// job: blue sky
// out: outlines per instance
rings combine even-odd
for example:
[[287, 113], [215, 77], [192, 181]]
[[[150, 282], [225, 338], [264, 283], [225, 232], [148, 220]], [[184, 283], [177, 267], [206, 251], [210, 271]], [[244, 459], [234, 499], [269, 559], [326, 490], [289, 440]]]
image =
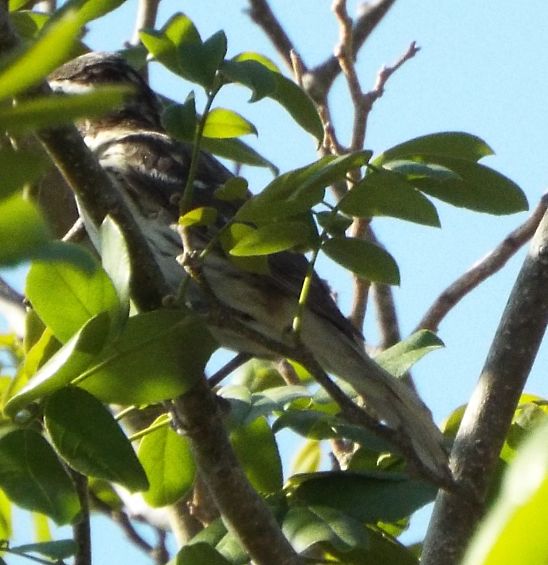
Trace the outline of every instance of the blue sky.
[[[548, 19], [548, 4], [543, 0], [531, 0], [521, 6], [510, 0], [402, 0], [396, 4], [361, 52], [357, 65], [364, 89], [373, 84], [379, 68], [396, 60], [413, 39], [423, 49], [390, 79], [384, 97], [377, 102], [370, 118], [366, 146], [376, 152], [418, 135], [447, 130], [467, 131], [485, 139], [497, 154], [482, 161], [516, 181], [526, 193], [533, 208], [546, 188], [546, 148], [548, 84], [544, 74], [548, 64], [545, 24]], [[496, 218], [440, 205], [441, 231], [387, 219], [375, 223], [379, 237], [399, 262], [403, 281], [395, 293], [404, 336], [410, 332], [436, 296], [458, 276], [526, 218], [524, 214]], [[468, 398], [481, 369], [500, 316], [524, 256], [523, 250], [506, 268], [465, 299], [442, 323], [439, 334], [447, 346], [423, 360], [414, 372], [418, 387], [438, 422]], [[234, 86], [218, 102], [242, 113], [258, 127], [259, 138], [247, 140], [284, 171], [315, 159], [315, 143], [274, 104], [267, 101], [247, 105], [247, 92]], [[262, 34], [242, 11], [248, 3], [243, 0], [164, 0], [160, 12], [160, 24], [177, 9], [191, 17], [204, 37], [222, 28], [227, 33], [230, 56], [247, 49], [262, 52], [284, 67]], [[272, 5], [308, 65], [314, 66], [331, 53], [338, 36], [328, 0], [272, 0]], [[92, 25], [86, 41], [95, 50], [116, 50], [131, 34], [136, 1], [130, 0], [110, 17], [109, 32]], [[149, 561], [114, 539], [119, 535], [114, 528], [100, 527], [96, 548], [109, 554], [95, 558], [97, 563], [145, 564]], [[336, 129], [344, 143], [351, 129], [350, 102], [339, 79], [331, 96]], [[530, 392], [548, 396], [548, 346], [545, 342], [526, 388]], [[166, 72], [152, 71], [153, 88], [183, 101], [190, 87]], [[338, 292], [343, 311], [349, 304], [348, 277], [327, 261], [320, 262], [321, 272]], [[245, 169], [254, 189], [260, 189], [270, 178], [267, 171]], [[425, 512], [405, 539], [418, 540], [424, 528]], [[370, 342], [375, 342], [374, 320], [370, 313], [365, 331]], [[354, 13], [357, 2], [349, 2], [349, 13]]]

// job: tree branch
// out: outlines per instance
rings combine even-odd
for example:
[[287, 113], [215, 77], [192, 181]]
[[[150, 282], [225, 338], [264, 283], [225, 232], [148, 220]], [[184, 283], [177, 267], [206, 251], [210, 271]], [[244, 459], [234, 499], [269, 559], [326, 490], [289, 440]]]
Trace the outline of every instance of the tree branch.
[[10, 286], [4, 279], [0, 277], [0, 312], [6, 319], [10, 328], [19, 336], [24, 335], [25, 317], [24, 296], [19, 293]]
[[250, 7], [247, 12], [253, 22], [259, 26], [267, 36], [289, 69], [293, 72], [293, 63], [291, 53], [294, 52], [301, 62], [302, 68], [305, 73], [307, 70], [293, 43], [287, 34], [279, 21], [272, 11], [267, 0], [249, 0]]
[[160, 0], [139, 0], [139, 1], [134, 29], [130, 44], [136, 46], [140, 44], [140, 39], [139, 32], [144, 29], [149, 28], [154, 28], [156, 21]]
[[198, 468], [218, 507], [229, 530], [233, 531], [249, 553], [254, 562], [260, 565], [281, 564], [300, 565], [304, 562], [295, 552], [279, 528], [272, 513], [258, 494], [250, 485], [233, 451], [225, 431], [218, 407], [204, 378], [189, 391], [174, 401], [173, 415], [178, 431], [188, 437]]
[[483, 514], [486, 494], [495, 470], [500, 452], [525, 383], [541, 343], [548, 320], [548, 213], [546, 211], [531, 243], [529, 251], [510, 296], [478, 382], [464, 415], [451, 453], [451, 464], [456, 480], [468, 494], [464, 496], [455, 496], [449, 493], [440, 493], [436, 502], [432, 519], [426, 536], [421, 563], [425, 565], [453, 565], [458, 563], [475, 528]]
[[[396, 0], [378, 0], [362, 4], [360, 12], [354, 23], [352, 33], [353, 38], [352, 53], [352, 58], [355, 60], [359, 51], [369, 36], [382, 20], [388, 11], [394, 4]], [[333, 55], [323, 63], [311, 70], [308, 74], [306, 82], [308, 94], [318, 103], [323, 103], [326, 99], [329, 91], [334, 81], [341, 72], [341, 68], [337, 56]]]
[[430, 307], [415, 330], [426, 329], [437, 331], [440, 323], [454, 306], [469, 293], [489, 277], [500, 270], [515, 253], [530, 239], [539, 225], [548, 206], [548, 192], [541, 199], [534, 211], [526, 221], [512, 232], [484, 258], [477, 263], [442, 292]]

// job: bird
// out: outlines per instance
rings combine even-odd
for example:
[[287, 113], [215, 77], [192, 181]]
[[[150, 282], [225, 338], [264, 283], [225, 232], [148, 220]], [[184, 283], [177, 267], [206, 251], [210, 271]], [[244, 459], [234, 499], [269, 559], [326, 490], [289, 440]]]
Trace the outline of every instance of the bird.
[[[72, 94], [89, 91], [106, 84], [130, 85], [132, 89], [121, 106], [101, 117], [80, 119], [76, 124], [85, 143], [108, 174], [137, 221], [168, 285], [176, 293], [186, 272], [178, 259], [183, 252], [183, 244], [177, 229], [181, 194], [189, 173], [192, 145], [172, 138], [163, 127], [161, 119], [162, 105], [157, 95], [137, 71], [130, 66], [119, 53], [91, 52], [69, 61], [51, 74], [48, 81], [53, 91]], [[380, 367], [366, 352], [363, 336], [340, 311], [327, 284], [314, 272], [308, 298], [302, 317], [301, 342], [325, 372], [347, 381], [364, 401], [362, 408], [400, 436], [404, 444], [410, 446], [420, 464], [430, 475], [446, 482], [449, 474], [443, 436], [433, 421], [430, 411], [412, 388]], [[250, 272], [229, 259], [219, 247], [205, 257], [199, 272], [209, 292], [194, 283], [188, 293], [188, 306], [199, 313], [206, 312], [213, 298], [226, 308], [238, 323], [266, 340], [257, 340], [242, 332], [211, 322], [209, 329], [220, 345], [237, 352], [264, 359], [277, 359], [281, 355], [269, 347], [269, 341], [292, 345], [291, 329], [301, 288], [309, 266], [307, 257], [300, 252], [284, 251], [268, 255], [268, 273]], [[212, 234], [233, 217], [243, 201], [229, 202], [214, 198], [215, 191], [233, 177], [232, 173], [213, 156], [201, 150], [193, 188], [193, 207], [212, 206], [219, 212], [214, 226], [192, 230], [193, 244], [200, 250], [211, 240]], [[91, 240], [97, 244], [98, 228], [80, 205], [80, 211]]]

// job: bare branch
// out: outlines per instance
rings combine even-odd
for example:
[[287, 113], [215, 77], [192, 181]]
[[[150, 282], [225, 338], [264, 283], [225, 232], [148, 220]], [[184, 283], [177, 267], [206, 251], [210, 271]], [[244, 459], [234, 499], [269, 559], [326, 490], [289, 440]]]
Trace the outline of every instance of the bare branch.
[[448, 493], [440, 493], [436, 502], [433, 515], [425, 541], [421, 563], [425, 565], [454, 565], [460, 562], [463, 551], [484, 511], [486, 495], [496, 467], [499, 455], [525, 383], [541, 343], [548, 320], [548, 213], [546, 212], [536, 232], [503, 314], [477, 385], [462, 420], [451, 454], [451, 464], [456, 480], [468, 494], [457, 497]]
[[272, 11], [267, 0], [249, 0], [250, 7], [247, 12], [251, 18], [263, 31], [267, 36], [289, 69], [294, 70], [291, 53], [295, 53], [300, 60], [302, 65], [303, 71], [306, 72], [307, 70], [293, 43], [277, 18]]
[[376, 283], [372, 285], [372, 297], [376, 307], [377, 316], [380, 333], [380, 340], [379, 347], [383, 350], [392, 346], [400, 341], [401, 337], [392, 288], [386, 284]]
[[72, 469], [68, 469], [75, 485], [79, 500], [81, 509], [77, 522], [73, 524], [73, 536], [78, 548], [74, 560], [74, 565], [91, 565], [92, 561], [91, 554], [90, 508], [89, 507], [88, 482], [87, 477]]
[[429, 329], [436, 332], [440, 323], [455, 305], [465, 296], [480, 284], [495, 273], [499, 271], [516, 252], [531, 238], [538, 226], [548, 206], [548, 193], [541, 200], [529, 218], [521, 225], [513, 231], [485, 257], [479, 261], [443, 291], [433, 303], [417, 326], [416, 331], [420, 329]]
[[139, 0], [134, 30], [131, 41], [132, 45], [136, 46], [140, 44], [139, 32], [144, 29], [149, 28], [154, 28], [156, 21], [160, 0]]
[[[362, 4], [361, 11], [353, 26], [353, 37], [352, 56], [355, 61], [358, 52], [366, 40], [372, 32], [382, 20], [388, 11], [394, 4], [396, 0], [377, 0]], [[307, 90], [312, 97], [317, 103], [321, 103], [325, 101], [328, 93], [334, 81], [340, 73], [341, 69], [337, 56], [333, 55], [320, 65], [311, 70], [308, 74], [307, 81]]]

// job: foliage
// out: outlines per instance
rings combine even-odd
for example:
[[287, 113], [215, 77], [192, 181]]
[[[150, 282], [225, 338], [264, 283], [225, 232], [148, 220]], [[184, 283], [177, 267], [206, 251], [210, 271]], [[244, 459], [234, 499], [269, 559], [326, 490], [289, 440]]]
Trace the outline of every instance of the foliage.
[[[102, 262], [81, 247], [50, 241], [46, 222], [23, 190], [43, 173], [47, 161], [29, 150], [3, 147], [0, 156], [3, 178], [0, 188], [0, 240], [10, 242], [0, 248], [0, 264], [9, 265], [31, 260], [25, 292], [32, 305], [34, 327], [22, 345], [3, 336], [3, 346], [11, 352], [13, 378], [1, 380], [4, 404], [0, 443], [0, 486], [10, 500], [2, 500], [0, 522], [9, 537], [9, 502], [65, 524], [77, 521], [81, 506], [67, 467], [92, 479], [103, 479], [142, 493], [151, 506], [171, 505], [191, 491], [197, 471], [188, 442], [171, 430], [167, 416], [160, 416], [131, 438], [106, 406], [111, 402], [138, 410], [185, 393], [200, 378], [216, 345], [200, 318], [176, 308], [138, 314], [130, 304], [129, 261], [119, 227], [108, 217], [102, 229]], [[403, 460], [387, 442], [341, 418], [336, 404], [324, 393], [316, 391], [305, 374], [298, 385], [285, 385], [274, 369], [257, 363], [247, 366], [248, 373], [219, 393], [231, 407], [227, 423], [232, 445], [251, 484], [266, 498], [294, 549], [313, 560], [346, 563], [417, 563], [415, 556], [395, 539], [413, 512], [435, 498], [435, 487], [406, 474]], [[319, 252], [361, 277], [378, 283], [399, 284], [397, 259], [379, 245], [344, 233], [352, 219], [384, 216], [438, 228], [436, 199], [470, 210], [498, 214], [514, 213], [528, 207], [522, 191], [511, 180], [477, 161], [492, 153], [485, 141], [463, 132], [442, 132], [407, 141], [374, 156], [368, 150], [328, 156], [278, 176], [242, 206], [218, 239], [234, 262], [249, 259], [248, 268], [261, 270], [261, 257], [284, 250], [311, 250], [314, 264]], [[235, 83], [249, 89], [251, 104], [268, 97], [280, 104], [303, 129], [320, 141], [324, 128], [312, 100], [268, 59], [251, 51], [226, 60], [226, 36], [220, 31], [204, 41], [188, 17], [177, 13], [159, 30], [143, 30], [141, 40], [150, 54], [173, 73], [205, 91], [208, 104], [200, 116], [193, 97], [167, 107], [162, 118], [170, 134], [247, 165], [274, 166], [236, 137], [258, 132], [246, 118], [228, 109], [212, 106], [219, 91]], [[66, 8], [29, 32], [29, 22], [36, 14], [15, 11], [17, 29], [28, 31], [26, 47], [13, 57], [3, 59], [0, 72], [0, 99], [5, 102], [36, 84], [78, 48], [77, 35], [82, 23], [115, 7], [118, 1], [93, 12], [89, 3], [69, 2]], [[474, 547], [488, 547], [489, 555], [482, 563], [497, 562], [494, 556], [520, 543], [524, 523], [542, 524], [546, 466], [535, 443], [545, 441], [544, 426], [516, 457], [501, 495]], [[0, 107], [0, 126], [16, 137], [41, 127], [103, 113], [117, 104], [124, 92], [107, 86], [99, 92], [59, 98], [51, 94]], [[197, 534], [171, 563], [247, 563], [245, 551], [219, 519]], [[399, 378], [427, 353], [443, 344], [431, 332], [419, 332], [379, 355], [377, 361]], [[353, 442], [357, 448], [349, 457], [347, 470], [319, 471], [322, 449], [332, 440]], [[16, 554], [38, 553], [49, 562], [59, 562], [76, 552], [73, 543], [61, 541], [2, 548]], [[283, 478], [278, 433], [284, 429], [291, 429], [305, 440], [291, 476]], [[517, 509], [512, 503], [527, 454], [532, 454], [544, 483], [532, 486], [526, 505]], [[214, 224], [216, 217], [207, 209], [193, 209], [180, 220], [186, 226]], [[218, 199], [238, 200], [246, 193], [246, 181], [236, 180], [218, 190]], [[334, 206], [326, 197], [326, 187], [350, 179], [352, 187]], [[545, 562], [548, 549], [527, 543], [537, 552], [530, 562]], [[528, 400], [519, 410], [546, 409], [539, 400]], [[450, 439], [457, 415], [445, 432]], [[21, 2], [9, 2], [13, 11], [21, 9]], [[48, 50], [49, 58], [36, 57], [38, 51]], [[507, 450], [516, 450], [509, 436]], [[521, 420], [521, 430], [533, 424]]]

